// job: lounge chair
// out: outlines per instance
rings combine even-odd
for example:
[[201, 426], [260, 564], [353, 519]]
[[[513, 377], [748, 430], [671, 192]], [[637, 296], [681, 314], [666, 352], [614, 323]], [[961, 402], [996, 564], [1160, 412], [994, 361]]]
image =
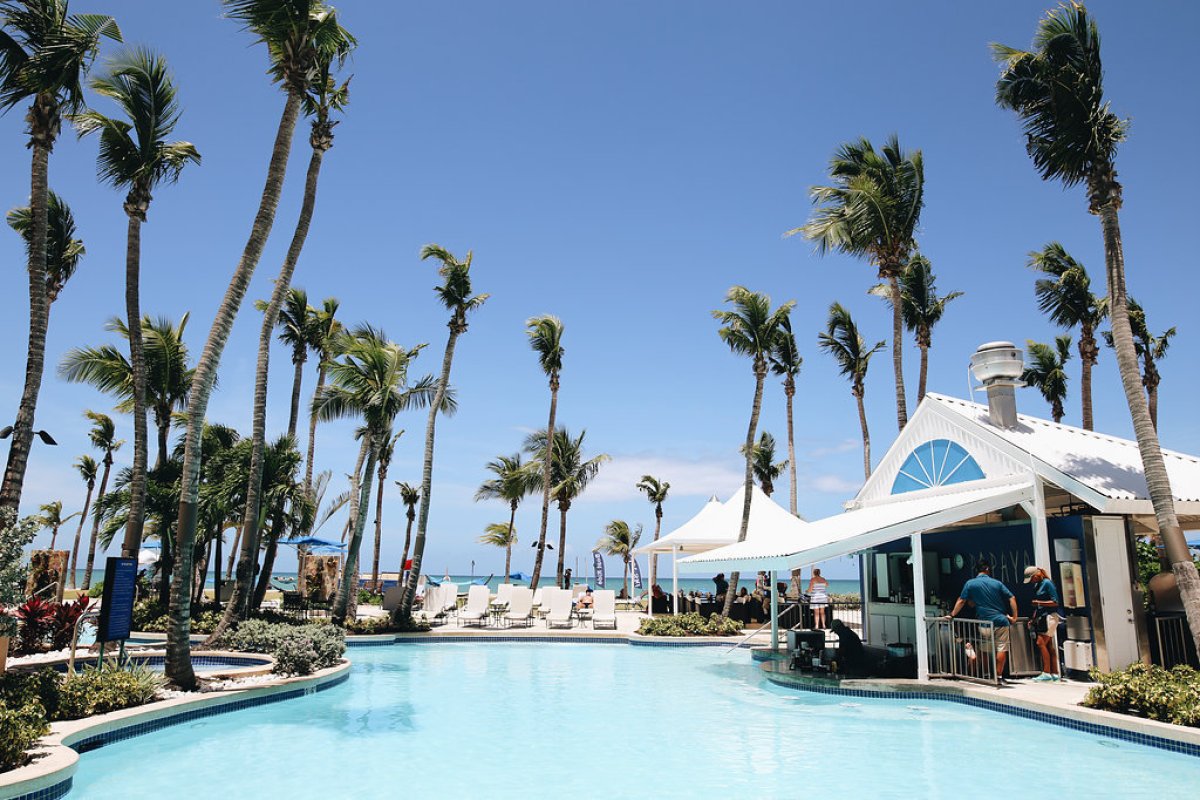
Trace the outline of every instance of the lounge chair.
[[572, 627], [573, 623], [572, 616], [572, 608], [573, 600], [570, 592], [560, 589], [553, 592], [550, 603], [550, 610], [546, 618], [548, 627]]
[[598, 590], [593, 593], [593, 611], [592, 622], [594, 630], [603, 627], [617, 630], [617, 624], [615, 594], [614, 590]]
[[532, 601], [535, 616], [543, 617], [549, 612], [549, 604], [547, 601], [546, 587], [540, 587], [534, 591]]
[[387, 612], [394, 611], [399, 604], [404, 589], [404, 585], [394, 585], [385, 590], [383, 598], [382, 609]]
[[469, 588], [466, 606], [458, 613], [459, 626], [475, 625], [482, 627], [486, 622], [488, 615], [488, 605], [491, 593], [485, 585], [474, 585]]
[[458, 585], [453, 583], [443, 583], [441, 587], [443, 600], [442, 609], [445, 614], [449, 616], [456, 615], [458, 610]]
[[510, 583], [503, 583], [498, 586], [495, 598], [491, 601], [493, 605], [503, 606], [508, 604], [511, 598], [512, 592], [515, 587]]
[[515, 587], [512, 592], [508, 610], [502, 618], [507, 625], [528, 627], [532, 626], [532, 603], [533, 591], [526, 587]]
[[576, 584], [571, 588], [572, 598], [577, 599], [578, 597], [586, 592], [588, 588], [587, 584]]
[[444, 611], [443, 602], [444, 592], [443, 587], [435, 586], [429, 586], [426, 590], [422, 609], [414, 615], [432, 625], [439, 621], [444, 621]]

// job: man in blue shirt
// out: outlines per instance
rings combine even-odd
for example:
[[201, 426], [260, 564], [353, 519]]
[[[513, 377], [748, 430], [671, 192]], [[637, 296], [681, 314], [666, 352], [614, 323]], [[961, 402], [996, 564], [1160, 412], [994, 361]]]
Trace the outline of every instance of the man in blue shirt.
[[950, 614], [950, 618], [956, 617], [969, 600], [973, 606], [975, 618], [992, 623], [995, 643], [997, 676], [1002, 681], [1010, 640], [1010, 626], [1016, 619], [1018, 610], [1014, 595], [1003, 583], [990, 576], [991, 564], [981, 560], [977, 566], [977, 576], [965, 582], [960, 596]]

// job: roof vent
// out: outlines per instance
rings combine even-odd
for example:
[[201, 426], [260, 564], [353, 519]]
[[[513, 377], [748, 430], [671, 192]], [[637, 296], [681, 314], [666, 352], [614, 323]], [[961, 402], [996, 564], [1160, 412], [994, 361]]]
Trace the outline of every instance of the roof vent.
[[1017, 427], [1017, 414], [1014, 389], [1025, 385], [1020, 378], [1024, 371], [1023, 352], [1011, 342], [999, 341], [982, 344], [971, 357], [971, 369], [976, 379], [980, 381], [987, 389], [990, 423], [997, 427], [1008, 429]]

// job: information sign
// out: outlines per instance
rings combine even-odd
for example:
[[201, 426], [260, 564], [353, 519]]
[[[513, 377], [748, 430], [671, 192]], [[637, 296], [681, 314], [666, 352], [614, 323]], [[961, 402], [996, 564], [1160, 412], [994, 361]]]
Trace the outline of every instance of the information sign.
[[136, 590], [137, 562], [134, 558], [108, 557], [106, 564], [102, 600], [98, 624], [97, 642], [107, 642], [128, 639], [130, 634]]

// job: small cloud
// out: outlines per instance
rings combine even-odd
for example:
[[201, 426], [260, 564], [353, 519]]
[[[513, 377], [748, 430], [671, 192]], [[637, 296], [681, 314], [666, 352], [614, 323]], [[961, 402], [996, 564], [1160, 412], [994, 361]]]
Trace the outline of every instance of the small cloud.
[[611, 502], [644, 497], [635, 487], [643, 475], [652, 475], [671, 484], [671, 493], [676, 496], [716, 495], [723, 500], [744, 481], [744, 474], [735, 463], [714, 459], [686, 459], [646, 455], [617, 455], [602, 467], [596, 479], [581, 497], [579, 502]]
[[814, 448], [808, 451], [808, 457], [816, 459], [847, 452], [857, 449], [861, 444], [860, 440], [852, 439], [847, 439], [834, 445]]
[[860, 484], [832, 474], [818, 475], [809, 482], [809, 487], [820, 493], [835, 494], [850, 494], [858, 491]]

